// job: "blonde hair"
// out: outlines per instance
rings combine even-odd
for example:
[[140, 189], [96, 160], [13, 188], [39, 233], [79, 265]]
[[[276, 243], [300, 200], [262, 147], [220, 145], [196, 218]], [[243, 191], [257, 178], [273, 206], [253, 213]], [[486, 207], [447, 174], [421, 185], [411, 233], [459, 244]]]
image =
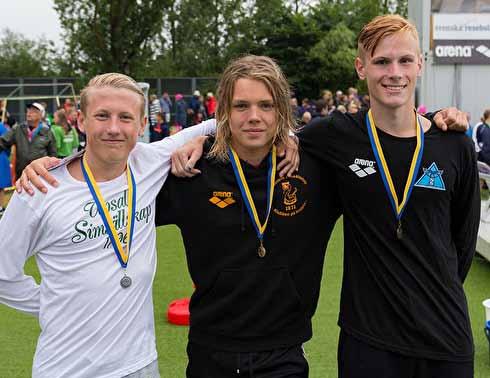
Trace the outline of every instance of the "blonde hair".
[[216, 124], [217, 124], [215, 141], [208, 155], [222, 161], [228, 161], [228, 150], [231, 140], [231, 135], [230, 120], [235, 83], [242, 78], [256, 80], [264, 84], [272, 96], [274, 105], [276, 112], [276, 121], [277, 127], [273, 141], [273, 143], [287, 143], [289, 132], [295, 130], [296, 124], [289, 101], [291, 96], [290, 87], [281, 69], [273, 59], [265, 56], [246, 55], [233, 61], [227, 66], [220, 79], [217, 90]]
[[399, 15], [393, 14], [395, 15], [384, 15], [376, 17], [363, 27], [358, 36], [358, 56], [363, 58], [366, 53], [374, 55], [376, 49], [381, 40], [386, 37], [403, 32], [409, 33], [417, 42], [417, 47], [420, 53], [418, 32], [415, 25], [406, 19]]
[[107, 88], [126, 89], [135, 93], [140, 97], [141, 102], [140, 109], [142, 118], [145, 114], [145, 97], [143, 92], [134, 79], [126, 75], [119, 73], [106, 73], [104, 74], [98, 75], [92, 78], [87, 85], [81, 92], [80, 97], [80, 109], [83, 114], [86, 115], [86, 110], [88, 105], [90, 90], [96, 88]]

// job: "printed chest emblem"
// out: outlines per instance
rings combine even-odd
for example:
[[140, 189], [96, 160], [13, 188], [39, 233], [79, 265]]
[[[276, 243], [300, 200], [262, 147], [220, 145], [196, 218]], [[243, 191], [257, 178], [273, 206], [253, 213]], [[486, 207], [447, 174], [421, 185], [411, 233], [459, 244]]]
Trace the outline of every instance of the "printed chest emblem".
[[308, 183], [307, 183], [306, 179], [299, 175], [295, 175], [290, 177], [283, 177], [277, 180], [275, 184], [275, 196], [276, 198], [274, 202], [273, 209], [274, 213], [280, 216], [287, 217], [291, 217], [296, 215], [303, 211], [307, 204], [307, 199], [306, 192]]
[[358, 177], [362, 178], [372, 174], [376, 172], [375, 168], [374, 170], [375, 161], [368, 160], [359, 158], [355, 158], [354, 163], [350, 165], [349, 164], [349, 169], [351, 169]]
[[416, 187], [420, 187], [430, 189], [445, 191], [445, 184], [443, 180], [442, 175], [444, 171], [439, 169], [434, 161], [428, 168], [423, 168], [423, 174], [415, 184]]
[[233, 192], [219, 191], [214, 191], [209, 201], [210, 202], [218, 207], [222, 209], [226, 207], [235, 203], [236, 201], [233, 197]]

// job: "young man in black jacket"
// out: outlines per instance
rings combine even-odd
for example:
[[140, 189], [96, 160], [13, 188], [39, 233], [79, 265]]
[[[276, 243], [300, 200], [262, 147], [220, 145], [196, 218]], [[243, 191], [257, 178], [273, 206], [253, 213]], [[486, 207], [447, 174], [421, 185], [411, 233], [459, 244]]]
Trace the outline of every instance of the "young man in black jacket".
[[348, 115], [334, 113], [331, 117], [314, 121], [299, 134], [301, 146], [324, 162], [326, 169], [336, 178], [344, 216], [344, 271], [339, 320], [341, 331], [339, 346], [339, 378], [373, 377], [380, 378], [422, 378], [427, 377], [468, 378], [473, 376], [473, 341], [463, 283], [470, 267], [476, 244], [480, 206], [478, 175], [473, 144], [463, 133], [442, 132], [427, 120], [417, 116], [414, 110], [414, 95], [417, 78], [421, 74], [422, 61], [416, 28], [401, 16], [376, 17], [361, 30], [358, 43], [359, 55], [355, 63], [360, 78], [367, 81], [371, 103], [371, 110]]
[[223, 73], [218, 90], [217, 128], [216, 137], [205, 144], [205, 154], [196, 165], [202, 174], [190, 180], [170, 177], [158, 198], [156, 212], [156, 225], [175, 223], [181, 228], [190, 273], [196, 288], [190, 303], [190, 323], [187, 377], [227, 378], [240, 375], [258, 377], [308, 377], [308, 365], [303, 353], [302, 344], [312, 337], [311, 319], [317, 304], [326, 245], [338, 214], [334, 200], [324, 200], [333, 196], [334, 185], [321, 180], [319, 165], [308, 156], [301, 156], [301, 168], [294, 176], [283, 178], [275, 177], [276, 164], [275, 143], [285, 141], [294, 123], [289, 102], [289, 85], [276, 64], [268, 57], [247, 56], [232, 62]]

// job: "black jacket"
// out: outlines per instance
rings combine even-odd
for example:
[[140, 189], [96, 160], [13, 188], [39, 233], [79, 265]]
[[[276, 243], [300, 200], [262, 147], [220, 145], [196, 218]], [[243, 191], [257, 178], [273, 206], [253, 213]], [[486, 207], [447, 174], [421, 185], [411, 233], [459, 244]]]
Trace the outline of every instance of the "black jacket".
[[[203, 173], [191, 180], [169, 177], [157, 200], [156, 225], [175, 223], [180, 227], [185, 246], [189, 271], [196, 287], [190, 306], [191, 319], [189, 340], [217, 349], [242, 352], [266, 350], [299, 344], [311, 338], [311, 320], [317, 305], [326, 245], [338, 215], [332, 190], [336, 186], [331, 183], [326, 187], [320, 178], [320, 167], [305, 154], [301, 154], [301, 166], [298, 174], [290, 178], [276, 178], [272, 210], [264, 238], [264, 244], [267, 251], [265, 258], [258, 257], [259, 242], [245, 206], [230, 163], [222, 163], [202, 157], [197, 166]], [[261, 222], [264, 221], [266, 202], [267, 162], [256, 168], [241, 161]]]

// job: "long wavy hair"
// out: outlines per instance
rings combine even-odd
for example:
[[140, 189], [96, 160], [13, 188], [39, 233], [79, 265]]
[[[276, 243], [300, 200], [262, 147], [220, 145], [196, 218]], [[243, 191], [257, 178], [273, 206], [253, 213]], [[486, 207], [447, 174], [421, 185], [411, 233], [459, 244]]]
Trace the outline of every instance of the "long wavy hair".
[[286, 143], [290, 131], [296, 130], [296, 125], [290, 104], [291, 90], [286, 78], [281, 69], [274, 60], [266, 56], [247, 55], [232, 61], [226, 68], [219, 81], [217, 92], [216, 122], [217, 124], [215, 141], [208, 155], [221, 161], [228, 161], [228, 148], [231, 142], [231, 136], [230, 120], [235, 83], [240, 79], [251, 79], [259, 81], [264, 84], [272, 96], [276, 113], [276, 131], [274, 136], [273, 143]]

